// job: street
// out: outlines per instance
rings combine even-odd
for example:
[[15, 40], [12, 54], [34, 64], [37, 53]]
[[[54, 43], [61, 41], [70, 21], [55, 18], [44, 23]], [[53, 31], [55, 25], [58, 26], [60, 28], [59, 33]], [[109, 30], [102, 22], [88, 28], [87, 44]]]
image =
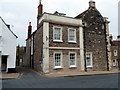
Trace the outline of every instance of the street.
[[23, 75], [20, 77], [16, 79], [3, 80], [2, 82], [3, 88], [118, 88], [118, 74], [102, 75], [85, 76], [81, 76], [67, 77], [61, 77], [53, 78], [41, 76], [29, 69], [26, 69], [22, 70]]

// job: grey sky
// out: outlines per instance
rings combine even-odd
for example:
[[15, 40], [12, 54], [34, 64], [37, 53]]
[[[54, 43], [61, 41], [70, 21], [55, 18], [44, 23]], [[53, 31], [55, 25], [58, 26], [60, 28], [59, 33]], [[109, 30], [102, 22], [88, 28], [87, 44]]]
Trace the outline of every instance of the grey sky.
[[[25, 45], [25, 40], [27, 36], [27, 30], [28, 22], [30, 21], [32, 22], [33, 30], [33, 31], [36, 30], [36, 26], [37, 8], [39, 0], [0, 0], [0, 15], [5, 21], [7, 23], [13, 26], [12, 28], [11, 26], [12, 31], [19, 37], [18, 40], [18, 44], [23, 45]], [[81, 13], [87, 9], [88, 9], [88, 4], [89, 0], [42, 0], [43, 8], [44, 12], [53, 13], [56, 11], [67, 14], [67, 16], [74, 17]], [[93, 0], [96, 2], [96, 6], [97, 8], [101, 13], [104, 17], [108, 17], [110, 22], [110, 33], [113, 34], [114, 38], [115, 39], [118, 33], [118, 1], [120, 0]]]

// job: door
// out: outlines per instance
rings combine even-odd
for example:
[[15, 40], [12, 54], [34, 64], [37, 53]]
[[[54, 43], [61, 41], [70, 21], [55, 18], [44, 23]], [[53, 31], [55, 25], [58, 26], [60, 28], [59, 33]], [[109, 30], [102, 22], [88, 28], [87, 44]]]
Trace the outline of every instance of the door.
[[7, 56], [2, 56], [2, 71], [6, 71], [7, 67]]

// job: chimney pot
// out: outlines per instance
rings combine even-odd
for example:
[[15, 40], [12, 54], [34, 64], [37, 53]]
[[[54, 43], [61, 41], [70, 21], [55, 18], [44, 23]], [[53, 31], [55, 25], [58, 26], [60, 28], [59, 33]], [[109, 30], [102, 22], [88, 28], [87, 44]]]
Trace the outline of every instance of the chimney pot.
[[29, 21], [28, 32], [28, 37], [31, 35], [32, 31], [31, 21], [30, 23]]
[[91, 0], [89, 2], [89, 7], [95, 7], [95, 1]]

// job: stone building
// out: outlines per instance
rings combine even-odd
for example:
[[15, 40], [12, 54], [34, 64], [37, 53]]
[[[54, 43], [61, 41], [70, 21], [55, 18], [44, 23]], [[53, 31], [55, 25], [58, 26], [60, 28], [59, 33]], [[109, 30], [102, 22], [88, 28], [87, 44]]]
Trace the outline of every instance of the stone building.
[[81, 19], [82, 19], [84, 26], [84, 30], [83, 28], [84, 34], [84, 48], [86, 55], [86, 60], [88, 60], [88, 63], [86, 63], [86, 70], [91, 70], [91, 69], [96, 71], [97, 70], [110, 70], [111, 66], [111, 52], [110, 48], [111, 44], [110, 46], [109, 32], [108, 27], [109, 21], [107, 21], [107, 18], [102, 16], [100, 12], [97, 9], [94, 1], [91, 0], [89, 3], [89, 8], [85, 11], [74, 18]]
[[57, 13], [51, 14], [47, 13], [43, 13], [43, 6], [40, 1], [38, 8], [37, 26], [37, 30], [36, 31], [32, 33], [32, 28], [31, 23], [29, 23], [28, 32], [28, 37], [26, 41], [26, 66], [28, 66], [38, 71], [40, 71], [44, 73], [55, 72], [57, 72], [78, 71], [78, 72], [90, 70], [95, 71], [103, 71], [110, 70], [111, 64], [110, 58], [111, 56], [109, 33], [108, 27], [109, 21], [108, 22], [106, 17], [105, 19], [96, 8], [94, 0], [89, 2], [89, 7], [86, 11], [79, 15], [73, 18], [74, 17], [68, 17], [64, 15], [66, 14], [55, 12]]
[[112, 36], [111, 39], [111, 44], [112, 58], [111, 57], [112, 60], [112, 69], [115, 69], [118, 68], [116, 69], [120, 68], [120, 36], [118, 36], [116, 40], [112, 40]]

